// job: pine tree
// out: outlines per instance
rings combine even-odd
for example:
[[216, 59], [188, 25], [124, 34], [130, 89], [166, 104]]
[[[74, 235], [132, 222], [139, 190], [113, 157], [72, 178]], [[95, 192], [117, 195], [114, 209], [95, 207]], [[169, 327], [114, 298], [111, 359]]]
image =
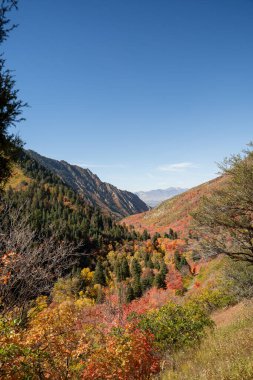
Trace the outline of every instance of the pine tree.
[[141, 297], [142, 293], [142, 289], [141, 285], [140, 278], [137, 274], [133, 279], [132, 287], [133, 289], [134, 297], [137, 298]]
[[106, 280], [103, 267], [101, 261], [98, 261], [95, 269], [93, 282], [95, 283], [93, 284], [98, 284], [102, 286], [105, 286], [106, 284]]
[[114, 269], [118, 283], [119, 282], [126, 280], [129, 276], [130, 278], [130, 274], [128, 262], [126, 258], [126, 257], [121, 258], [123, 259], [118, 259], [115, 264], [115, 269]]
[[176, 251], [174, 255], [174, 260], [176, 269], [180, 271], [182, 268], [184, 266], [188, 264], [186, 258], [183, 256], [177, 251]]
[[131, 265], [131, 273], [133, 277], [138, 276], [136, 277], [140, 277], [141, 273], [141, 267], [139, 263], [136, 258], [133, 258]]
[[126, 302], [129, 303], [133, 300], [134, 300], [135, 296], [134, 298], [134, 292], [132, 287], [131, 284], [128, 284], [126, 291]]
[[144, 292], [152, 287], [154, 279], [154, 276], [153, 271], [151, 271], [146, 275], [145, 276], [145, 277], [141, 279], [141, 284], [143, 292]]
[[[0, 94], [1, 98], [0, 105], [0, 179], [0, 185], [3, 185], [11, 175], [13, 162], [18, 159], [22, 145], [20, 138], [9, 132], [10, 128], [15, 127], [18, 122], [22, 120], [21, 116], [23, 107], [27, 105], [21, 101], [18, 96], [18, 91], [15, 87], [15, 80], [14, 80], [10, 70], [6, 69], [5, 65], [5, 61], [1, 53], [0, 58]], [[17, 0], [2, 0], [0, 7], [0, 45], [7, 39], [9, 32], [16, 26], [9, 26], [10, 21], [6, 15], [14, 8], [17, 8]]]
[[142, 234], [141, 239], [144, 241], [148, 240], [149, 238], [150, 240], [150, 235], [146, 229], [145, 229]]
[[166, 289], [166, 283], [165, 281], [166, 277], [163, 273], [159, 272], [160, 273], [157, 273], [154, 279], [154, 286], [158, 287], [156, 288], [161, 288]]
[[160, 234], [156, 232], [153, 237], [152, 239], [152, 243], [154, 247], [156, 247], [158, 238], [162, 237], [161, 236]]
[[160, 270], [160, 264], [158, 260], [157, 259], [154, 263], [154, 268], [158, 270]]
[[163, 260], [160, 266], [160, 271], [165, 277], [168, 272], [168, 269], [164, 261]]
[[152, 269], [154, 268], [154, 265], [152, 260], [150, 256], [149, 255], [149, 259], [148, 259], [146, 267]]
[[123, 257], [121, 265], [122, 273], [122, 279], [125, 280], [130, 277], [130, 274], [129, 265], [126, 257]]

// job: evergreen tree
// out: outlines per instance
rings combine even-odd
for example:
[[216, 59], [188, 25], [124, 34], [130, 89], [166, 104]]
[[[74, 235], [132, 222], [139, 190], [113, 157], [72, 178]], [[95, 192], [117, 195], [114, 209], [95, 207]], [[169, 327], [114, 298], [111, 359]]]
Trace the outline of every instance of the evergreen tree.
[[129, 276], [130, 278], [130, 274], [128, 262], [126, 258], [126, 257], [121, 258], [123, 259], [118, 259], [115, 264], [115, 272], [118, 283], [119, 282], [126, 280]]
[[94, 276], [93, 280], [94, 284], [98, 284], [102, 286], [106, 286], [106, 280], [104, 270], [101, 261], [98, 261], [95, 269]]
[[149, 259], [148, 259], [146, 267], [152, 269], [154, 268], [154, 265], [152, 260], [150, 256], [149, 255]]
[[[96, 210], [85, 202], [80, 195], [76, 193], [67, 186], [58, 178], [23, 151], [20, 156], [19, 165], [26, 176], [34, 180], [26, 184], [20, 191], [7, 190], [3, 196], [5, 201], [14, 208], [18, 208], [22, 207], [22, 211], [28, 219], [31, 228], [39, 234], [49, 237], [53, 235], [58, 239], [72, 241], [81, 247], [99, 249], [111, 241], [115, 241], [115, 231], [117, 228], [117, 241], [121, 242], [126, 239], [132, 240], [132, 234], [126, 226], [120, 226], [108, 216], [103, 215], [100, 211]], [[93, 223], [90, 222], [93, 218]]]
[[148, 252], [144, 252], [143, 257], [145, 266], [146, 268], [149, 260], [149, 256]]
[[137, 298], [141, 297], [142, 295], [142, 290], [140, 278], [137, 274], [133, 279], [132, 287], [133, 289], [134, 297]]
[[151, 272], [144, 276], [146, 277], [141, 279], [141, 283], [142, 291], [144, 292], [152, 287], [154, 279], [154, 275], [152, 271], [149, 271]]
[[131, 284], [128, 284], [126, 291], [126, 302], [129, 303], [133, 300], [134, 300], [135, 296], [134, 298], [134, 292], [132, 287]]
[[166, 284], [165, 279], [166, 281], [166, 275], [162, 274], [164, 273], [158, 272], [160, 273], [157, 273], [154, 279], [154, 286], [158, 287], [156, 288], [161, 288], [166, 289]]
[[[0, 95], [1, 99], [0, 104], [0, 179], [0, 185], [3, 185], [7, 180], [11, 174], [13, 161], [17, 161], [22, 143], [19, 137], [9, 132], [10, 128], [14, 127], [22, 120], [21, 116], [23, 107], [26, 106], [18, 97], [18, 91], [15, 87], [15, 80], [14, 80], [10, 70], [6, 69], [5, 62], [1, 51], [0, 60]], [[9, 32], [16, 26], [9, 26], [10, 21], [7, 16], [8, 14], [13, 8], [17, 8], [17, 0], [2, 0], [0, 6], [0, 46], [7, 39]]]
[[121, 265], [122, 271], [122, 279], [125, 280], [130, 277], [130, 271], [128, 262], [126, 257], [123, 257]]
[[168, 272], [168, 269], [164, 261], [162, 261], [160, 267], [160, 271], [165, 277]]
[[141, 296], [142, 294], [142, 290], [140, 278], [142, 270], [140, 265], [136, 258], [133, 258], [131, 265], [131, 274], [133, 278], [132, 286], [134, 294], [134, 297], [137, 298]]
[[132, 277], [139, 277], [140, 279], [141, 271], [142, 273], [141, 267], [139, 263], [136, 258], [133, 258], [131, 265], [131, 271]]
[[174, 232], [172, 228], [170, 228], [169, 231], [169, 235], [170, 239], [173, 239], [174, 235]]
[[148, 240], [149, 238], [150, 240], [150, 235], [146, 229], [145, 229], [142, 234], [141, 239], [144, 241]]
[[158, 270], [160, 270], [160, 264], [158, 260], [157, 259], [154, 263], [154, 268]]
[[97, 293], [96, 302], [99, 304], [103, 303], [105, 298], [105, 295], [103, 291], [102, 287], [100, 287], [97, 289]]
[[176, 269], [180, 271], [181, 270], [183, 266], [188, 265], [186, 258], [183, 256], [177, 251], [176, 251], [174, 255], [174, 260]]
[[152, 239], [152, 243], [155, 248], [157, 244], [157, 239], [161, 237], [161, 235], [160, 234], [156, 232], [153, 237]]

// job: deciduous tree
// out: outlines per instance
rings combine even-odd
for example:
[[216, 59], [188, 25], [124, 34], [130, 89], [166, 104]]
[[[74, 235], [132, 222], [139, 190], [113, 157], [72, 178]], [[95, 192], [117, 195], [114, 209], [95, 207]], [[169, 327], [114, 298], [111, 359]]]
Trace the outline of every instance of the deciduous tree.
[[211, 196], [203, 198], [202, 203], [198, 210], [193, 215], [197, 225], [197, 233], [201, 235], [205, 251], [209, 255], [216, 255], [222, 253], [227, 255], [233, 259], [247, 261], [253, 264], [253, 159], [252, 142], [247, 149], [242, 154], [234, 155], [224, 161], [220, 166], [221, 172], [224, 177], [224, 181], [223, 186], [213, 192]]

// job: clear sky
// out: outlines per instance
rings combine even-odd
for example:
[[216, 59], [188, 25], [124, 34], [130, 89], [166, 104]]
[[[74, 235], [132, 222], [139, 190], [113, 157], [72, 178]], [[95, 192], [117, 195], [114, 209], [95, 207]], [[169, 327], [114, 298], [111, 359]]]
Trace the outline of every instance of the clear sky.
[[20, 25], [11, 35], [4, 47], [8, 67], [14, 69], [21, 96], [31, 106], [25, 112], [26, 122], [18, 127], [27, 149], [32, 149], [43, 155], [88, 167], [103, 180], [112, 183], [120, 188], [132, 191], [162, 188], [173, 186], [190, 187], [215, 177], [217, 170], [216, 162], [233, 153], [239, 152], [253, 137], [253, 0], [35, 0], [20, 0], [19, 10], [11, 18]]

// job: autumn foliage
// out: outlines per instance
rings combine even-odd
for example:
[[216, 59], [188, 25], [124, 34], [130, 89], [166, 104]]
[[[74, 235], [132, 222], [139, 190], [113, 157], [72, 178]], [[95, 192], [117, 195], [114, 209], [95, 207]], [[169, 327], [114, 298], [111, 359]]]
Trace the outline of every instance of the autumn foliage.
[[[151, 238], [109, 245], [106, 257], [100, 257], [92, 268], [86, 267], [73, 274], [59, 278], [50, 293], [38, 297], [30, 301], [25, 317], [20, 314], [21, 310], [18, 306], [2, 315], [0, 339], [0, 377], [9, 380], [29, 379], [138, 380], [147, 380], [159, 372], [165, 350], [170, 355], [177, 349], [197, 343], [204, 333], [204, 328], [210, 325], [207, 311], [202, 305], [194, 303], [190, 306], [179, 306], [183, 298], [186, 280], [191, 285], [198, 283], [192, 269], [195, 264], [202, 268], [201, 260], [195, 263], [184, 239], [172, 239], [157, 235]], [[4, 287], [10, 280], [8, 276], [1, 281]], [[2, 265], [13, 256], [4, 255]], [[128, 298], [131, 287], [133, 299]], [[199, 282], [198, 291], [203, 286]], [[209, 295], [203, 297], [205, 303]]]
[[152, 335], [134, 327], [129, 326], [124, 330], [119, 329], [114, 331], [105, 338], [105, 347], [99, 347], [88, 360], [88, 364], [82, 375], [82, 380], [101, 379], [126, 380], [145, 379], [149, 379], [151, 376], [159, 371], [159, 357], [155, 353], [153, 342], [154, 339]]

